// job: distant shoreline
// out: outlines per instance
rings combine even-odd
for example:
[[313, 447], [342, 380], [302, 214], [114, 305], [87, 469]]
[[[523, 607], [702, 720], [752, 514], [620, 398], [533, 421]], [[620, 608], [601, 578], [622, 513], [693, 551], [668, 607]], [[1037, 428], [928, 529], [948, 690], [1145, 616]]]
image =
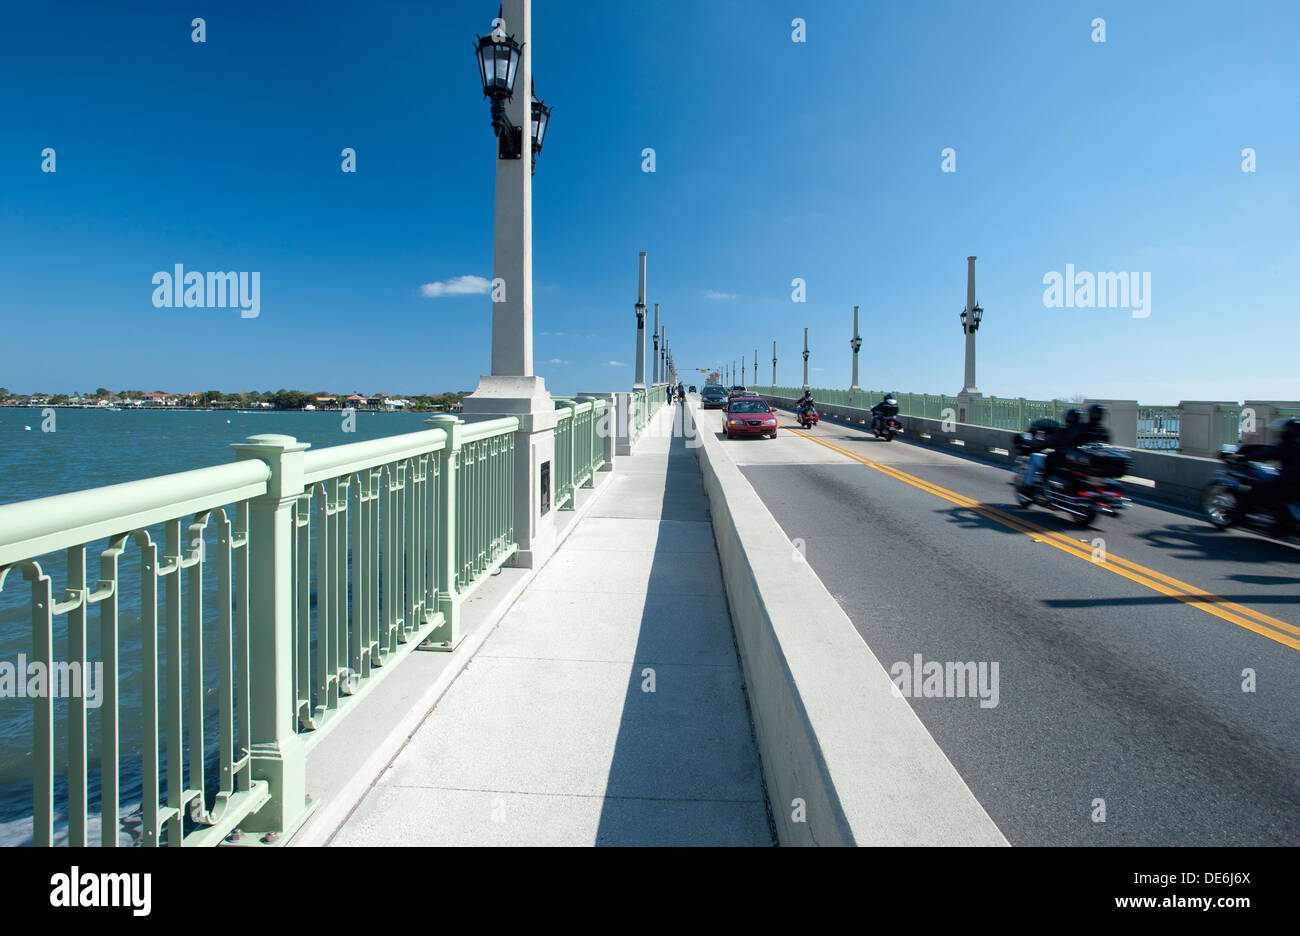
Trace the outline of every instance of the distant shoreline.
[[[298, 412], [309, 413], [344, 413], [350, 409], [344, 407], [315, 408], [311, 410], [296, 408], [263, 407], [246, 409], [235, 407], [147, 406], [105, 406], [77, 404], [31, 403], [5, 403], [0, 403], [0, 409], [70, 409], [113, 412], [220, 412], [245, 414]], [[458, 412], [459, 411], [432, 407], [413, 407], [397, 408], [359, 407], [350, 410], [356, 413]]]

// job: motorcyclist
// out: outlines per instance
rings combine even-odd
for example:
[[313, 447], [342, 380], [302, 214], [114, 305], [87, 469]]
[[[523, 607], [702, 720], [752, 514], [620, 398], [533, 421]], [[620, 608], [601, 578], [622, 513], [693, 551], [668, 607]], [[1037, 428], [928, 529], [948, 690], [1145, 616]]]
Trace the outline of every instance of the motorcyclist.
[[896, 397], [892, 392], [887, 392], [881, 401], [871, 408], [873, 429], [880, 427], [885, 419], [897, 416], [899, 410]]
[[1103, 424], [1107, 413], [1106, 409], [1102, 404], [1094, 403], [1087, 408], [1087, 421], [1080, 431], [1079, 438], [1074, 444], [1079, 445], [1086, 444], [1090, 442], [1111, 443], [1111, 435], [1108, 428]]
[[815, 406], [815, 402], [810, 389], [805, 388], [803, 394], [796, 403], [796, 415], [802, 417], [805, 411]]
[[685, 404], [685, 392], [684, 385], [679, 381], [676, 389], [677, 399], [684, 407]]
[[1300, 419], [1290, 418], [1278, 421], [1273, 427], [1278, 442], [1273, 445], [1247, 445], [1238, 449], [1238, 455], [1253, 461], [1279, 461], [1280, 472], [1276, 477], [1256, 484], [1251, 493], [1252, 505], [1272, 504], [1280, 522], [1285, 522], [1286, 504], [1300, 502]]
[[[1065, 413], [1064, 424], [1053, 431], [1038, 444], [1040, 448], [1048, 451], [1038, 451], [1031, 456], [1021, 485], [1024, 490], [1029, 491], [1038, 485], [1040, 477], [1059, 467], [1064, 458], [1064, 452], [1080, 443], [1085, 433], [1095, 431], [1087, 428], [1092, 422], [1085, 424], [1081, 421], [1082, 415], [1079, 410], [1071, 408]], [[1107, 432], [1103, 426], [1099, 425], [1095, 428], [1101, 432]]]

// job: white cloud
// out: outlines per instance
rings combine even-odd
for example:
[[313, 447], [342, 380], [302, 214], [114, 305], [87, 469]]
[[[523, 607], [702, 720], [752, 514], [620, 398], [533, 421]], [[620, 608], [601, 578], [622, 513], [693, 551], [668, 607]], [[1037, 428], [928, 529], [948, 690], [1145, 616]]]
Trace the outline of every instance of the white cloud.
[[732, 293], [726, 293], [715, 290], [706, 290], [703, 294], [705, 298], [715, 301], [728, 301], [737, 299], [739, 295]]
[[626, 367], [627, 365], [623, 362], [613, 360], [607, 362], [608, 366], [619, 367]]
[[443, 281], [423, 284], [420, 288], [421, 294], [426, 297], [440, 297], [462, 295], [475, 295], [486, 294], [490, 291], [491, 283], [488, 279], [473, 275], [466, 275]]
[[561, 365], [568, 364], [569, 361], [556, 358], [551, 358], [546, 363], [550, 364]]

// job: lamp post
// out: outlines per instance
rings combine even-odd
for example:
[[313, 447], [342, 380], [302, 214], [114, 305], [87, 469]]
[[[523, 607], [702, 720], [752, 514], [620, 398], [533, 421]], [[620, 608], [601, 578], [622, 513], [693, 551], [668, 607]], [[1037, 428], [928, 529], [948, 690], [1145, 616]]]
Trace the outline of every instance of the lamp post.
[[754, 355], [753, 362], [754, 360], [753, 373], [753, 385], [757, 387], [757, 370], [758, 366], [757, 353], [757, 349], [754, 349]]
[[[976, 257], [968, 256], [967, 305], [960, 314], [961, 327], [965, 335], [965, 366], [964, 385], [959, 397], [968, 399], [982, 396], [976, 385], [976, 349], [975, 336], [982, 320], [983, 310], [975, 301], [975, 265]], [[964, 421], [964, 413], [959, 415], [959, 419]]]
[[808, 342], [808, 327], [804, 328], [804, 348], [802, 353], [803, 361], [803, 389], [806, 390], [809, 388], [808, 377], [808, 361], [809, 357]]
[[660, 349], [659, 344], [660, 340], [659, 303], [655, 303], [654, 324], [653, 340], [654, 346], [653, 375], [653, 383], [656, 385], [661, 383], [660, 354]]
[[772, 385], [775, 389], [777, 382], [777, 369], [776, 340], [773, 341], [772, 374]]
[[635, 307], [635, 313], [637, 321], [637, 340], [635, 356], [635, 366], [634, 389], [645, 389], [645, 328], [646, 306], [645, 302], [646, 286], [646, 251], [640, 251], [639, 256], [638, 298]]
[[524, 160], [524, 127], [529, 126], [533, 153], [541, 152], [551, 110], [532, 96], [531, 0], [502, 0], [496, 29], [475, 41], [476, 62], [484, 93], [491, 102], [492, 126], [497, 139], [495, 166], [491, 374], [481, 376], [477, 389], [463, 400], [462, 418], [472, 422], [512, 415], [520, 426], [514, 437], [513, 529], [518, 548], [509, 563], [522, 567], [539, 567], [554, 550], [555, 528], [550, 466], [555, 462], [556, 407], [541, 378], [533, 371], [532, 159]]
[[852, 379], [849, 391], [849, 406], [855, 405], [855, 395], [860, 389], [859, 385], [858, 356], [862, 341], [859, 334], [859, 307], [855, 304], [854, 309], [853, 337], [850, 342], [853, 354], [852, 361]]

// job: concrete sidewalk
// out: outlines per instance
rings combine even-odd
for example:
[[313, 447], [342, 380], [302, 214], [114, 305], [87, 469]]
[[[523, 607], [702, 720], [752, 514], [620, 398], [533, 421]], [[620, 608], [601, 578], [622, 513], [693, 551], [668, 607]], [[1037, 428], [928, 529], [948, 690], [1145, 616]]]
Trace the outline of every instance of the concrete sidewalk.
[[604, 490], [332, 840], [333, 845], [772, 845], [755, 746], [697, 457], [672, 426], [678, 407], [663, 407], [628, 457], [620, 457]]

